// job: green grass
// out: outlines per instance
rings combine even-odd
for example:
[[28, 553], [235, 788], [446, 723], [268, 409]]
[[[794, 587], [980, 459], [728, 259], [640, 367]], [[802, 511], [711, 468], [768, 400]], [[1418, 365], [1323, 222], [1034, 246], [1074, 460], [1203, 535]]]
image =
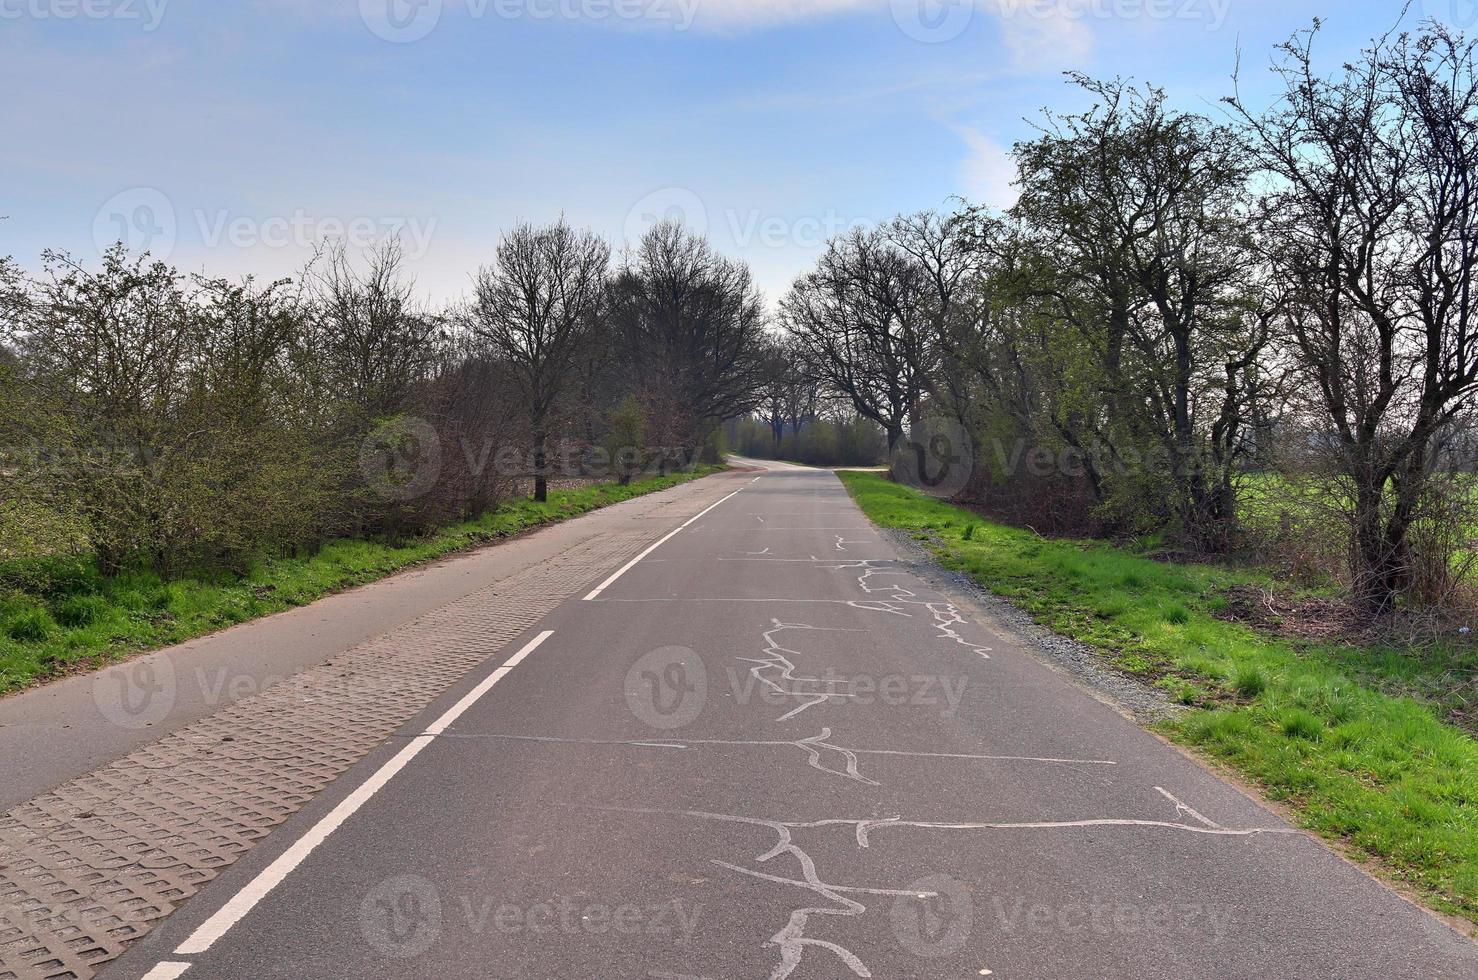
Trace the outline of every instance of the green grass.
[[1444, 720], [1443, 679], [1474, 676], [1478, 653], [1470, 642], [1409, 653], [1325, 643], [1293, 643], [1215, 618], [1227, 589], [1240, 584], [1273, 584], [1261, 573], [1244, 569], [1159, 563], [1104, 543], [1044, 539], [1031, 532], [983, 521], [979, 515], [898, 486], [881, 474], [845, 472], [841, 477], [865, 513], [878, 524], [904, 529], [930, 545], [942, 563], [1021, 606], [1050, 628], [1101, 648], [1121, 670], [1144, 677], [1194, 709], [1158, 727], [1168, 736], [1229, 765], [1261, 786], [1269, 797], [1289, 805], [1304, 826], [1341, 843], [1389, 876], [1417, 888], [1434, 906], [1478, 922], [1478, 740]]
[[302, 605], [333, 592], [375, 580], [405, 568], [463, 549], [492, 542], [630, 498], [668, 488], [716, 471], [712, 466], [693, 472], [633, 481], [625, 487], [613, 483], [570, 489], [550, 489], [548, 502], [512, 501], [475, 521], [458, 524], [397, 546], [370, 540], [333, 541], [312, 557], [267, 559], [245, 577], [189, 578], [166, 582], [148, 571], [107, 578], [100, 576], [90, 555], [51, 555], [0, 562], [0, 695], [60, 675], [94, 668], [139, 652], [177, 643], [251, 619]]

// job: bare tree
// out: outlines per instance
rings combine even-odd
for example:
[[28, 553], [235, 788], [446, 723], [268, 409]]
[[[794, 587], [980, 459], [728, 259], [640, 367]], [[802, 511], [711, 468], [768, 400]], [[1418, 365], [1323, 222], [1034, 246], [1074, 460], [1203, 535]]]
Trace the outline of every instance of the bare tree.
[[972, 303], [980, 294], [971, 290], [983, 266], [981, 253], [973, 247], [970, 232], [973, 223], [970, 214], [940, 214], [931, 210], [894, 218], [883, 230], [887, 243], [912, 259], [918, 277], [915, 291], [900, 291], [895, 295], [915, 303], [929, 330], [929, 343], [907, 348], [925, 359], [919, 366], [928, 394], [943, 405], [958, 422], [965, 423], [971, 399], [966, 379], [954, 368], [961, 363], [962, 348], [969, 345], [979, 330], [977, 310]]
[[1348, 499], [1356, 596], [1373, 616], [1389, 612], [1414, 577], [1410, 535], [1428, 493], [1443, 431], [1471, 407], [1478, 384], [1478, 332], [1470, 289], [1478, 266], [1478, 79], [1474, 59], [1475, 43], [1429, 21], [1419, 33], [1380, 38], [1332, 79], [1314, 74], [1311, 49], [1319, 25], [1282, 45], [1277, 71], [1285, 87], [1280, 101], [1267, 112], [1255, 113], [1236, 95], [1228, 102], [1243, 119], [1270, 186], [1261, 215], [1266, 262], [1288, 293], [1287, 333], [1298, 365], [1314, 392], [1320, 440], [1332, 448], [1335, 468]]
[[611, 248], [591, 232], [576, 232], [563, 219], [542, 228], [523, 223], [504, 236], [498, 248], [496, 264], [478, 272], [473, 313], [475, 330], [490, 345], [493, 356], [506, 363], [530, 425], [534, 471], [534, 500], [547, 500], [547, 447], [551, 420], [577, 362], [579, 353], [598, 318], [605, 291]]
[[647, 408], [648, 441], [691, 457], [721, 422], [750, 412], [760, 402], [764, 371], [765, 311], [747, 266], [715, 254], [709, 243], [673, 222], [660, 222], [648, 231], [613, 282], [610, 317], [628, 367], [628, 382]]
[[785, 421], [791, 432], [798, 437], [806, 425], [816, 420], [822, 408], [825, 394], [819, 375], [811, 363], [805, 346], [794, 336], [786, 336], [780, 342], [782, 352], [789, 365], [786, 385], [783, 392]]
[[414, 299], [414, 282], [404, 274], [404, 254], [399, 240], [389, 240], [367, 253], [363, 270], [357, 267], [343, 241], [331, 243], [306, 272], [306, 290], [314, 305], [315, 324], [307, 342], [310, 356], [323, 368], [325, 382], [369, 422], [402, 411], [416, 383], [424, 380], [436, 360], [445, 329], [439, 317], [427, 313]]
[[769, 338], [765, 344], [762, 398], [758, 408], [760, 416], [771, 431], [771, 456], [779, 457], [788, 419], [788, 394], [793, 389], [794, 367], [780, 338]]
[[929, 307], [929, 275], [919, 261], [890, 242], [886, 232], [856, 230], [829, 243], [815, 270], [797, 280], [781, 307], [787, 329], [801, 341], [825, 385], [852, 404], [857, 412], [885, 428], [890, 457], [898, 446], [911, 413], [917, 407], [937, 358]]

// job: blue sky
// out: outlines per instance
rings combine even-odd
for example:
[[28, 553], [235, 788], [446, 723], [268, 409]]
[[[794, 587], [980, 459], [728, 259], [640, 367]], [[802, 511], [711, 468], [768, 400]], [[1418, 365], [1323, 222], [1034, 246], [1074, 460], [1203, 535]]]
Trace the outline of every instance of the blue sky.
[[[98, 243], [125, 234], [187, 270], [229, 275], [288, 275], [305, 261], [316, 238], [344, 235], [354, 244], [400, 233], [422, 292], [436, 302], [465, 295], [472, 270], [490, 256], [500, 228], [564, 215], [621, 243], [657, 215], [682, 215], [725, 252], [748, 261], [772, 301], [810, 263], [828, 234], [901, 211], [944, 206], [954, 195], [1001, 205], [1013, 199], [1006, 151], [1044, 107], [1071, 108], [1080, 103], [1060, 74], [1069, 69], [1155, 81], [1181, 105], [1217, 112], [1241, 45], [1245, 91], [1266, 95], [1271, 46], [1320, 15], [1326, 22], [1320, 50], [1331, 66], [1400, 18], [1398, 0], [894, 0], [160, 0], [0, 0], [0, 216], [0, 249], [34, 270], [45, 246], [95, 261]], [[1406, 23], [1428, 14], [1459, 24], [1475, 20], [1475, 0], [1418, 0]]]

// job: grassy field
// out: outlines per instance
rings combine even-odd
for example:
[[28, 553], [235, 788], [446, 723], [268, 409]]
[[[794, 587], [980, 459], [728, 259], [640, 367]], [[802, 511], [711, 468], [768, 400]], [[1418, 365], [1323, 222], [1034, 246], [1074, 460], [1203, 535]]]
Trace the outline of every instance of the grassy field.
[[100, 577], [90, 556], [59, 554], [0, 562], [0, 695], [45, 679], [97, 667], [144, 650], [173, 644], [241, 622], [310, 602], [332, 592], [378, 579], [403, 568], [473, 546], [485, 544], [617, 502], [670, 487], [716, 471], [711, 467], [688, 473], [637, 480], [628, 485], [602, 484], [573, 489], [550, 489], [548, 503], [514, 500], [475, 521], [459, 524], [399, 546], [364, 540], [334, 541], [310, 558], [266, 560], [245, 578], [163, 580], [149, 572], [111, 578]]
[[1478, 923], [1478, 740], [1445, 720], [1451, 707], [1443, 700], [1454, 677], [1472, 679], [1478, 668], [1478, 647], [1465, 641], [1410, 651], [1286, 640], [1223, 619], [1231, 590], [1275, 584], [1255, 572], [1207, 565], [1173, 565], [1148, 559], [1103, 543], [1044, 539], [1029, 531], [993, 524], [968, 511], [893, 484], [880, 474], [852, 472], [840, 476], [869, 518], [882, 525], [906, 529], [928, 545], [946, 566], [968, 573], [984, 587], [1015, 602], [1052, 629], [1098, 647], [1117, 668], [1158, 686], [1193, 709], [1160, 727], [1164, 734], [1230, 766], [1292, 809], [1302, 825], [1343, 844], [1388, 876], [1411, 885], [1436, 907]]
[[[1239, 520], [1254, 544], [1282, 561], [1303, 583], [1332, 585], [1348, 577], [1345, 567], [1347, 560], [1349, 493], [1335, 481], [1315, 479], [1292, 480], [1276, 473], [1262, 472], [1242, 475], [1238, 485]], [[1478, 476], [1461, 475], [1445, 485], [1445, 496], [1452, 511], [1440, 520], [1443, 537], [1448, 538], [1456, 574], [1478, 583], [1478, 498]], [[1435, 525], [1417, 527], [1418, 536]]]

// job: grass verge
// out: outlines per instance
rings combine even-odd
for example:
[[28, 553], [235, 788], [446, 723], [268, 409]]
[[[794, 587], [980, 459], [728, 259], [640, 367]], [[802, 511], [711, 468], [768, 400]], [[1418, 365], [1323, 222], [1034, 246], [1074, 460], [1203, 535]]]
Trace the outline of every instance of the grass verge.
[[1422, 678], [1473, 670], [1478, 656], [1469, 643], [1411, 654], [1314, 642], [1296, 644], [1218, 618], [1228, 590], [1238, 585], [1269, 583], [1254, 572], [1208, 565], [1172, 565], [1144, 558], [1104, 543], [1044, 539], [1028, 531], [991, 523], [980, 516], [892, 483], [881, 473], [844, 472], [838, 475], [869, 518], [880, 525], [904, 529], [929, 546], [945, 567], [968, 573], [983, 587], [1016, 603], [1053, 630], [1093, 645], [1121, 670], [1143, 677], [1193, 709], [1158, 727], [1165, 735], [1221, 761], [1259, 785], [1267, 796], [1289, 806], [1303, 826], [1335, 841], [1420, 893], [1435, 907], [1478, 924], [1478, 741], [1443, 721], [1437, 703], [1391, 692]]
[[551, 489], [546, 504], [525, 499], [509, 502], [477, 520], [454, 525], [397, 546], [370, 540], [341, 540], [330, 543], [312, 557], [266, 559], [246, 577], [163, 579], [147, 571], [104, 579], [89, 555], [59, 555], [0, 563], [0, 696], [42, 680], [99, 667], [138, 652], [182, 642], [241, 622], [309, 603], [327, 594], [379, 579], [409, 566], [505, 538], [634, 497], [662, 490], [717, 471], [714, 466], [687, 473], [637, 480], [625, 486], [611, 483], [571, 489]]

